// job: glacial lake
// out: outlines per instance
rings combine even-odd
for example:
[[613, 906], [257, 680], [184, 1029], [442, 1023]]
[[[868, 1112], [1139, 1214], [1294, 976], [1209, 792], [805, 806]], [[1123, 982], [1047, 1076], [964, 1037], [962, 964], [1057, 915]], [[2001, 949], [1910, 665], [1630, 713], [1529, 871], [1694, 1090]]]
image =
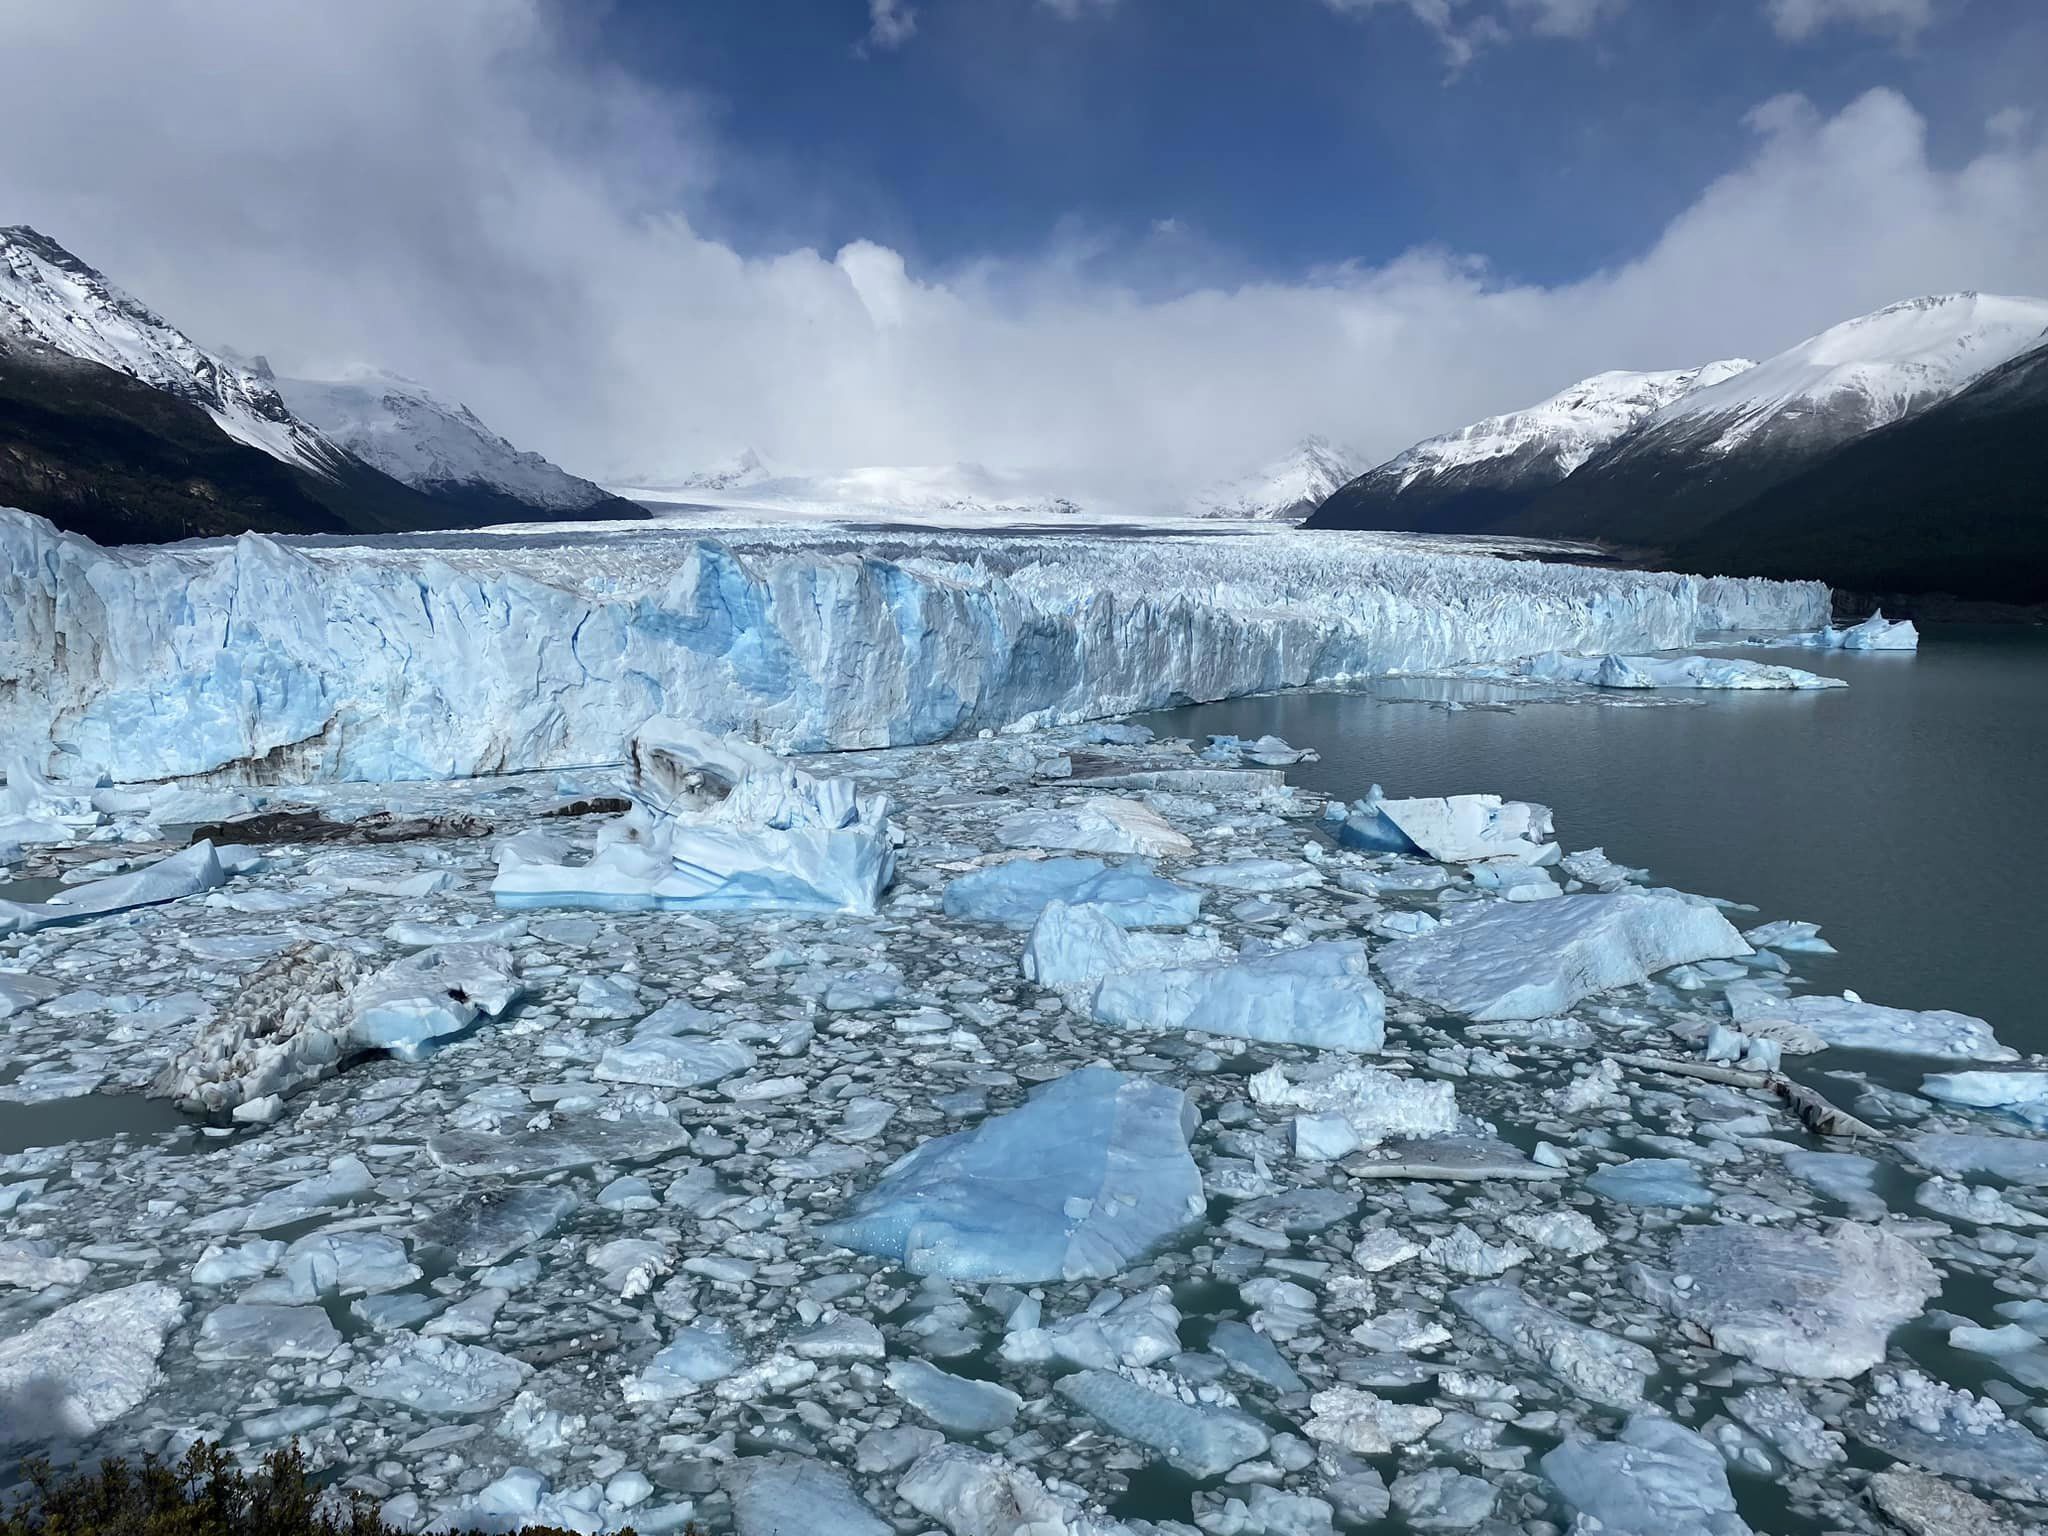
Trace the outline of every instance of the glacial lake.
[[1521, 685], [1416, 678], [1383, 680], [1360, 692], [1298, 692], [1189, 707], [1142, 717], [1161, 735], [1276, 734], [1322, 755], [1288, 770], [1291, 783], [1353, 799], [1377, 781], [1391, 797], [1489, 791], [1551, 805], [1564, 848], [1602, 847], [1619, 863], [1648, 868], [1657, 883], [1756, 905], [1757, 915], [1734, 914], [1738, 927], [1786, 917], [1817, 922], [1840, 955], [1795, 957], [1810, 991], [1855, 990], [1868, 1001], [1899, 1007], [1953, 1009], [1988, 1019], [2005, 1042], [2025, 1051], [2048, 1051], [2048, 1011], [2038, 959], [2048, 908], [2038, 827], [2048, 792], [2048, 627], [1988, 626], [1929, 629], [1918, 653], [1858, 653], [1742, 646], [1713, 653], [1786, 664], [1846, 680], [1849, 688], [1808, 692], [1657, 692], [1548, 703]]

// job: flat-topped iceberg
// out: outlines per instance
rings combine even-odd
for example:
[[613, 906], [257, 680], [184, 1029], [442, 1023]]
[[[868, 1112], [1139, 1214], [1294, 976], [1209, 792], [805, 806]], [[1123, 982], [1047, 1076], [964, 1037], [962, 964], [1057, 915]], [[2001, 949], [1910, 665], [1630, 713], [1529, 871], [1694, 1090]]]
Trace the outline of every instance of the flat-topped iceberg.
[[1726, 999], [1735, 1027], [1752, 1034], [1761, 1026], [1792, 1027], [1832, 1047], [1918, 1057], [1994, 1062], [2016, 1060], [2019, 1053], [1997, 1041], [1990, 1025], [1983, 1019], [1953, 1011], [1899, 1009], [1868, 1003], [1850, 992], [1838, 997], [1807, 995], [1785, 998], [1745, 986], [1730, 987]]
[[1966, 1071], [1925, 1075], [1920, 1091], [1925, 1095], [1947, 1103], [2000, 1110], [2039, 1128], [2048, 1126], [2048, 1072], [2034, 1071], [1993, 1072], [1989, 1071]]
[[44, 1445], [58, 1437], [85, 1437], [142, 1404], [159, 1382], [158, 1361], [169, 1335], [183, 1318], [184, 1304], [175, 1286], [146, 1281], [78, 1299], [0, 1339], [0, 1448], [23, 1444]]
[[1059, 1394], [1119, 1436], [1145, 1446], [1190, 1477], [1213, 1478], [1268, 1450], [1272, 1436], [1262, 1425], [1229, 1402], [1207, 1401], [1173, 1377], [1154, 1372], [1087, 1369], [1061, 1378], [1055, 1387]]
[[647, 721], [633, 741], [637, 806], [602, 829], [595, 853], [581, 866], [562, 863], [515, 839], [503, 847], [492, 893], [502, 907], [568, 906], [614, 910], [748, 909], [872, 914], [894, 871], [886, 796], [861, 796], [848, 778], [820, 780], [750, 743], [731, 737], [720, 739], [673, 719]]
[[1716, 1348], [1775, 1371], [1802, 1377], [1852, 1378], [1883, 1361], [1890, 1332], [1920, 1316], [1926, 1301], [1941, 1291], [1941, 1277], [1916, 1248], [1893, 1232], [1854, 1222], [1841, 1222], [1827, 1233], [1736, 1225], [1686, 1228], [1672, 1245], [1670, 1274], [1638, 1266], [1633, 1281], [1644, 1297], [1708, 1333]]
[[1226, 958], [1228, 951], [1219, 940], [1207, 937], [1186, 937], [1129, 932], [1115, 921], [1114, 913], [1094, 903], [1070, 906], [1057, 900], [1046, 907], [1034, 925], [1022, 957], [1023, 974], [1040, 985], [1060, 991], [1090, 987], [1112, 974], [1210, 962]]
[[1380, 971], [1394, 991], [1480, 1022], [1547, 1018], [1564, 1012], [1580, 1000], [1611, 988], [1639, 983], [1657, 972], [1682, 963], [1749, 955], [1751, 948], [1713, 905], [1672, 892], [1629, 891], [1577, 894], [1539, 902], [1473, 902], [1452, 911], [1433, 931], [1385, 945], [1378, 953]]
[[49, 926], [181, 899], [223, 885], [225, 876], [213, 843], [206, 840], [130, 873], [68, 887], [39, 903], [0, 902], [0, 933], [29, 932]]
[[996, 828], [998, 840], [1008, 848], [1042, 848], [1101, 854], [1157, 856], [1192, 853], [1194, 845], [1159, 813], [1140, 801], [1098, 795], [1058, 808], [1020, 812], [1004, 819]]
[[1341, 845], [1375, 851], [1423, 854], [1439, 861], [1462, 863], [1497, 860], [1526, 864], [1553, 862], [1559, 855], [1558, 846], [1551, 840], [1553, 817], [1549, 808], [1532, 802], [1509, 801], [1491, 793], [1404, 799], [1384, 799], [1375, 791], [1351, 806], [1336, 834]]
[[1600, 1530], [1618, 1536], [1749, 1536], [1750, 1529], [1738, 1514], [1722, 1453], [1703, 1436], [1669, 1419], [1641, 1412], [1631, 1417], [1615, 1440], [1571, 1439], [1542, 1456], [1540, 1467], [1566, 1505]]
[[942, 900], [947, 916], [1021, 929], [1031, 927], [1051, 902], [1092, 906], [1123, 928], [1184, 927], [1198, 918], [1203, 893], [1155, 875], [1148, 861], [1134, 860], [1116, 867], [1090, 857], [1032, 858], [1016, 858], [960, 876], [947, 884]]
[[1540, 681], [1561, 682], [1608, 689], [1811, 690], [1846, 687], [1842, 680], [1814, 674], [1797, 668], [1745, 660], [1694, 655], [1675, 657], [1636, 655], [1573, 656], [1552, 652], [1529, 658], [1508, 670], [1514, 675]]
[[1089, 1010], [1096, 1021], [1122, 1027], [1193, 1031], [1271, 1043], [1289, 1043], [1366, 1053], [1379, 1051], [1384, 1041], [1385, 1000], [1368, 973], [1365, 945], [1355, 940], [1328, 940], [1289, 949], [1204, 963], [1126, 970], [1105, 975], [1094, 991]]
[[899, 1262], [909, 1271], [968, 1282], [1105, 1279], [1201, 1216], [1205, 1205], [1201, 1177], [1187, 1148], [1196, 1113], [1182, 1092], [1139, 1076], [1091, 1066], [1048, 1083], [1018, 1107], [961, 1132], [928, 1141], [900, 1160], [823, 1233], [832, 1242]]

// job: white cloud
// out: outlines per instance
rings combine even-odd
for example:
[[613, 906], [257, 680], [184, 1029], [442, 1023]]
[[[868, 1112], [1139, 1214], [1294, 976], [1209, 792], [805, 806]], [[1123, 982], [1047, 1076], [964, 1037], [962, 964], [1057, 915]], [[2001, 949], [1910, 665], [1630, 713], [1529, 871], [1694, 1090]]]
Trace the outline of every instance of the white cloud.
[[1103, 13], [1115, 8], [1120, 0], [1038, 0], [1044, 8], [1067, 20], [1074, 20], [1088, 13]]
[[1629, 0], [1509, 0], [1511, 10], [1528, 15], [1532, 29], [1542, 35], [1558, 37], [1583, 37], [1589, 35], [1599, 23], [1622, 12]]
[[1481, 50], [1513, 41], [1518, 29], [1549, 38], [1583, 38], [1591, 35], [1600, 23], [1624, 11], [1630, 0], [1502, 0], [1490, 5], [1487, 0], [1321, 0], [1333, 12], [1359, 15], [1389, 6], [1405, 10], [1439, 39], [1453, 73], [1463, 69]]
[[[1049, 470], [1077, 491], [1195, 484], [1257, 464], [1309, 431], [1387, 454], [1421, 436], [1536, 399], [1603, 367], [1659, 367], [1779, 348], [1845, 317], [1913, 293], [1961, 288], [2048, 293], [2048, 153], [2016, 122], [1963, 164], [1930, 163], [1921, 119], [1901, 96], [1877, 90], [1830, 117], [1791, 97], [1752, 114], [1753, 145], [1633, 260], [1560, 286], [1504, 283], [1473, 255], [1423, 249], [1381, 266], [1350, 265], [1228, 286], [1176, 262], [1199, 233], [1145, 238], [1116, 280], [1069, 246], [933, 271], [875, 242], [752, 257], [708, 236], [681, 214], [722, 163], [691, 104], [653, 95], [571, 52], [543, 23], [540, 0], [360, 0], [348, 7], [266, 0], [68, 0], [62, 7], [0, 6], [0, 55], [9, 59], [9, 152], [0, 158], [0, 222], [34, 222], [199, 335], [307, 372], [368, 360], [438, 384], [510, 436], [587, 472], [687, 468], [751, 444], [775, 461], [809, 467], [974, 461]], [[205, 110], [161, 111], [164, 81], [177, 81]]]
[[1765, 9], [1777, 34], [1788, 41], [1804, 41], [1829, 26], [1843, 24], [1897, 37], [1901, 42], [1910, 42], [1935, 21], [1933, 0], [1765, 0]]
[[916, 14], [914, 9], [902, 0], [868, 0], [870, 24], [867, 40], [868, 46], [892, 51], [904, 45], [916, 32]]

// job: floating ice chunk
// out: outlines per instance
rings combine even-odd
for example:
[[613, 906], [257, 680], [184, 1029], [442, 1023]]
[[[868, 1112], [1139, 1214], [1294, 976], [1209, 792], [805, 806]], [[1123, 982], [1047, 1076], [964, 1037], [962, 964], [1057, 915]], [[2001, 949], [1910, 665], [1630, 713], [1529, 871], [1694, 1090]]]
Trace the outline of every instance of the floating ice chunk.
[[1843, 680], [1821, 676], [1792, 667], [1746, 660], [1698, 656], [1663, 657], [1636, 655], [1573, 656], [1550, 651], [1524, 660], [1514, 669], [1517, 674], [1531, 679], [1614, 689], [1810, 690], [1845, 687]]
[[1986, 1174], [2027, 1188], [2048, 1186], [2048, 1140], [1980, 1133], [1928, 1132], [1911, 1138], [1904, 1146], [1914, 1161], [1934, 1172], [1958, 1178], [1971, 1174]]
[[1846, 1458], [1841, 1435], [1830, 1430], [1787, 1389], [1780, 1386], [1757, 1386], [1724, 1401], [1731, 1416], [1757, 1434], [1794, 1465], [1811, 1471], [1843, 1462]]
[[1502, 1222], [1510, 1232], [1540, 1247], [1575, 1258], [1598, 1251], [1607, 1245], [1607, 1238], [1583, 1212], [1558, 1210], [1543, 1212], [1521, 1212], [1507, 1215]]
[[892, 1536], [892, 1527], [861, 1498], [843, 1472], [814, 1459], [786, 1454], [746, 1457], [735, 1463], [726, 1478], [737, 1536]]
[[1874, 1373], [1869, 1397], [1846, 1417], [1847, 1428], [1857, 1439], [1887, 1454], [1942, 1475], [1961, 1477], [2035, 1501], [2048, 1494], [2048, 1445], [2025, 1427], [2009, 1420], [1994, 1400], [1949, 1387], [1915, 1370]]
[[1296, 749], [1278, 736], [1267, 734], [1253, 740], [1225, 734], [1210, 734], [1207, 746], [1198, 754], [1201, 761], [1234, 764], [1250, 763], [1261, 766], [1282, 767], [1305, 761], [1319, 761], [1319, 754], [1312, 749]]
[[1193, 853], [1195, 845], [1154, 810], [1141, 802], [1110, 796], [1094, 796], [1072, 806], [1021, 812], [1006, 818], [997, 828], [998, 841], [1012, 848], [1036, 847], [1099, 854], [1182, 855]]
[[1532, 1254], [1519, 1244], [1488, 1244], [1468, 1226], [1460, 1224], [1448, 1235], [1432, 1239], [1425, 1247], [1425, 1255], [1431, 1263], [1451, 1273], [1476, 1278], [1494, 1278], [1526, 1261]]
[[1379, 952], [1380, 969], [1393, 990], [1480, 1021], [1542, 1018], [1562, 1013], [1581, 999], [1612, 988], [1640, 983], [1656, 971], [1691, 961], [1747, 955], [1751, 949], [1713, 906], [1672, 893], [1629, 891], [1606, 894], [1578, 894], [1535, 903], [1473, 902], [1456, 909], [1432, 932], [1389, 944]]
[[518, 1186], [470, 1194], [436, 1211], [413, 1230], [414, 1241], [422, 1247], [446, 1250], [458, 1267], [478, 1267], [496, 1264], [553, 1231], [579, 1204], [572, 1190], [558, 1187]]
[[1126, 1528], [1117, 1522], [1085, 1515], [1074, 1505], [1053, 1494], [1035, 1473], [998, 1455], [956, 1445], [942, 1445], [920, 1456], [897, 1485], [898, 1496], [920, 1513], [944, 1526], [954, 1536], [1109, 1536], [1129, 1536]]
[[1920, 1092], [1929, 1097], [1952, 1104], [2001, 1110], [2038, 1128], [2048, 1127], [2048, 1072], [2002, 1072], [1970, 1071], [1925, 1075]]
[[1313, 865], [1303, 861], [1265, 858], [1253, 858], [1212, 865], [1197, 866], [1181, 871], [1181, 878], [1195, 885], [1235, 891], [1268, 892], [1304, 889], [1321, 885], [1324, 877]]
[[2048, 1219], [2026, 1210], [2005, 1199], [1995, 1190], [1987, 1186], [1971, 1186], [1941, 1177], [1922, 1182], [1915, 1190], [1915, 1201], [1924, 1208], [1937, 1214], [1982, 1224], [2027, 1227], [2048, 1225]]
[[1730, 989], [1727, 998], [1733, 1022], [1747, 1033], [1756, 1034], [1761, 1026], [1786, 1025], [1811, 1033], [1828, 1046], [1902, 1055], [1980, 1061], [2010, 1061], [2019, 1053], [1997, 1042], [1990, 1025], [1981, 1019], [1954, 1011], [1896, 1009], [1868, 1003], [1848, 993], [1841, 997], [1811, 996], [1780, 998], [1747, 987]]
[[39, 1291], [58, 1285], [74, 1286], [83, 1283], [92, 1272], [92, 1264], [85, 1259], [64, 1257], [50, 1243], [38, 1240], [0, 1237], [0, 1286]]
[[888, 1386], [913, 1407], [948, 1434], [983, 1435], [1009, 1427], [1023, 1404], [1020, 1396], [996, 1383], [953, 1375], [921, 1359], [895, 1361], [887, 1367]]
[[1871, 1476], [1865, 1488], [1880, 1511], [1911, 1536], [2018, 1536], [2019, 1528], [2000, 1517], [1992, 1505], [1934, 1476], [1894, 1466]]
[[23, 1443], [45, 1445], [54, 1437], [81, 1437], [93, 1433], [140, 1405], [158, 1384], [157, 1361], [185, 1309], [175, 1287], [154, 1282], [131, 1285], [72, 1301], [27, 1327], [0, 1338], [0, 1446]]
[[1824, 649], [1906, 651], [1917, 650], [1919, 635], [1912, 620], [1886, 621], [1880, 609], [1858, 624], [1844, 628], [1826, 626], [1814, 631], [1788, 636], [1778, 643], [1809, 646]]
[[212, 1361], [289, 1359], [324, 1360], [341, 1346], [341, 1336], [322, 1307], [314, 1305], [233, 1304], [216, 1309], [204, 1319], [193, 1351], [199, 1359]]
[[1181, 1347], [1178, 1333], [1181, 1317], [1164, 1286], [1119, 1300], [1105, 1309], [1089, 1311], [1046, 1326], [1025, 1327], [1008, 1333], [1001, 1346], [1002, 1359], [1017, 1364], [1058, 1364], [1105, 1369], [1151, 1366], [1179, 1352]]
[[1265, 1427], [1227, 1402], [1203, 1401], [1201, 1395], [1172, 1376], [1150, 1371], [1123, 1373], [1089, 1369], [1060, 1378], [1054, 1390], [1112, 1431], [1159, 1454], [1169, 1464], [1195, 1478], [1216, 1477], [1266, 1451], [1272, 1439]]
[[389, 965], [360, 983], [349, 1000], [351, 1013], [350, 1044], [357, 1049], [384, 1049], [403, 1060], [416, 1060], [432, 1040], [463, 1031], [481, 1017], [498, 1018], [522, 992], [511, 951], [497, 944], [459, 943], [430, 948]]
[[663, 1403], [686, 1397], [706, 1386], [730, 1377], [746, 1363], [725, 1333], [707, 1327], [685, 1327], [676, 1332], [668, 1345], [658, 1352], [641, 1372], [623, 1383], [624, 1400], [630, 1404]]
[[1614, 1536], [1749, 1536], [1749, 1528], [1738, 1515], [1721, 1453], [1704, 1437], [1671, 1420], [1641, 1413], [1631, 1416], [1616, 1440], [1571, 1439], [1542, 1456], [1540, 1466], [1567, 1506]]
[[757, 1060], [754, 1052], [736, 1042], [698, 1037], [652, 1037], [634, 1039], [609, 1046], [593, 1070], [593, 1076], [601, 1080], [634, 1083], [674, 1089], [689, 1089], [706, 1086], [751, 1069]]
[[1125, 722], [1094, 723], [1084, 731], [1083, 740], [1091, 745], [1143, 746], [1152, 742], [1156, 735], [1149, 727]]
[[1823, 1236], [1804, 1231], [1742, 1225], [1687, 1227], [1672, 1245], [1670, 1274], [1637, 1266], [1632, 1283], [1646, 1298], [1706, 1332], [1718, 1349], [1790, 1376], [1851, 1379], [1882, 1361], [1890, 1331], [1920, 1316], [1925, 1302], [1942, 1289], [1937, 1271], [1911, 1244], [1891, 1232], [1854, 1222], [1841, 1222]]
[[1876, 1188], [1876, 1179], [1881, 1167], [1877, 1160], [1850, 1153], [1834, 1153], [1793, 1150], [1783, 1154], [1787, 1170], [1822, 1193], [1843, 1203], [1858, 1220], [1882, 1219], [1888, 1208]]
[[1312, 1413], [1303, 1430], [1310, 1439], [1359, 1455], [1384, 1454], [1421, 1439], [1442, 1420], [1442, 1412], [1432, 1406], [1392, 1402], [1362, 1388], [1334, 1387], [1314, 1393], [1309, 1401]]
[[1056, 900], [1046, 906], [1033, 927], [1022, 958], [1023, 974], [1042, 986], [1061, 991], [1085, 987], [1113, 973], [1191, 965], [1221, 959], [1230, 953], [1218, 939], [1127, 932], [1106, 909], [1088, 904], [1073, 906]]
[[1235, 1318], [1217, 1321], [1210, 1337], [1208, 1349], [1244, 1374], [1282, 1394], [1306, 1391], [1306, 1384], [1268, 1337]]
[[1492, 1514], [1496, 1495], [1493, 1485], [1481, 1478], [1461, 1473], [1449, 1467], [1436, 1466], [1400, 1475], [1390, 1489], [1391, 1504], [1400, 1511], [1408, 1528], [1423, 1532], [1466, 1530], [1483, 1522]]
[[631, 746], [640, 805], [604, 827], [592, 858], [581, 867], [561, 863], [512, 842], [503, 846], [492, 893], [501, 907], [570, 906], [617, 910], [746, 909], [872, 914], [894, 871], [887, 796], [861, 796], [848, 779], [821, 780], [736, 737], [718, 738], [673, 719], [657, 718], [644, 724]]
[[1493, 793], [1444, 797], [1361, 801], [1338, 834], [1345, 845], [1396, 852], [1419, 851], [1442, 862], [1463, 863], [1484, 860], [1504, 860], [1528, 864], [1552, 861], [1558, 854], [1557, 844], [1550, 842], [1553, 815], [1547, 807], [1528, 802], [1506, 801]]
[[419, 1413], [462, 1416], [486, 1411], [512, 1399], [530, 1373], [523, 1363], [488, 1348], [441, 1338], [401, 1335], [379, 1355], [359, 1360], [348, 1374], [348, 1386], [364, 1398], [395, 1403]]
[[1512, 860], [1485, 860], [1471, 863], [1468, 867], [1475, 888], [1496, 893], [1510, 902], [1546, 900], [1560, 896], [1564, 893], [1546, 868]]
[[420, 1279], [423, 1271], [407, 1259], [403, 1242], [386, 1233], [341, 1231], [310, 1234], [291, 1243], [283, 1258], [281, 1275], [246, 1292], [245, 1299], [311, 1302], [327, 1295], [371, 1293], [396, 1289]]
[[65, 888], [41, 903], [0, 902], [0, 934], [33, 931], [44, 927], [181, 899], [224, 884], [225, 876], [213, 843], [204, 841], [133, 872]]
[[1105, 976], [1095, 991], [1090, 1012], [1098, 1022], [1120, 1026], [1168, 1030], [1188, 1030], [1271, 1043], [1291, 1043], [1364, 1053], [1379, 1051], [1384, 1039], [1384, 998], [1368, 974], [1365, 947], [1358, 941], [1334, 940], [1213, 964], [1140, 970]]
[[374, 1185], [367, 1166], [359, 1157], [345, 1155], [332, 1161], [325, 1173], [310, 1176], [266, 1193], [244, 1216], [240, 1230], [261, 1232], [292, 1224], [368, 1193]]
[[1184, 927], [1198, 918], [1202, 893], [1155, 875], [1145, 860], [1113, 867], [1093, 858], [1015, 858], [956, 878], [944, 890], [943, 909], [949, 917], [1022, 929], [1031, 927], [1050, 902], [1096, 906], [1123, 928]]
[[1643, 1404], [1645, 1384], [1657, 1371], [1655, 1356], [1638, 1344], [1572, 1322], [1508, 1286], [1471, 1286], [1450, 1293], [1453, 1306], [1524, 1361], [1549, 1372], [1580, 1395], [1611, 1408], [1632, 1409]]
[[1300, 1081], [1291, 1080], [1286, 1067], [1277, 1064], [1253, 1075], [1248, 1088], [1253, 1102], [1268, 1107], [1297, 1109], [1340, 1117], [1356, 1132], [1356, 1146], [1374, 1146], [1391, 1137], [1426, 1136], [1455, 1130], [1458, 1116], [1454, 1087], [1449, 1081], [1422, 1080], [1375, 1068], [1340, 1066], [1315, 1067]]
[[1392, 1178], [1470, 1182], [1503, 1179], [1546, 1181], [1564, 1178], [1563, 1169], [1535, 1161], [1515, 1147], [1489, 1135], [1475, 1134], [1420, 1138], [1397, 1138], [1350, 1166], [1349, 1173], [1358, 1178]]
[[1047, 1084], [1014, 1110], [988, 1118], [971, 1129], [927, 1141], [891, 1167], [824, 1235], [831, 1242], [903, 1263], [912, 1272], [969, 1281], [1029, 1282], [1108, 1278], [1148, 1249], [1202, 1216], [1205, 1209], [1201, 1178], [1187, 1147], [1197, 1114], [1182, 1092], [1142, 1077], [1090, 1066]]
[[1833, 945], [1820, 937], [1819, 924], [1788, 920], [1769, 923], [1745, 931], [1743, 936], [1754, 948], [1775, 950], [1785, 953], [1833, 954], [1837, 952]]
[[1681, 1158], [1637, 1158], [1598, 1169], [1585, 1180], [1588, 1189], [1620, 1204], [1654, 1207], [1702, 1208], [1714, 1204], [1714, 1193], [1702, 1183], [1693, 1164]]
[[438, 1167], [468, 1177], [504, 1176], [523, 1177], [586, 1166], [598, 1162], [649, 1161], [688, 1145], [689, 1133], [666, 1115], [639, 1113], [609, 1119], [594, 1115], [563, 1115], [544, 1126], [503, 1133], [462, 1130], [443, 1131], [428, 1138], [427, 1151]]
[[827, 1361], [878, 1360], [886, 1356], [886, 1341], [880, 1329], [865, 1319], [847, 1316], [841, 1316], [817, 1324], [790, 1338], [790, 1349], [801, 1359]]

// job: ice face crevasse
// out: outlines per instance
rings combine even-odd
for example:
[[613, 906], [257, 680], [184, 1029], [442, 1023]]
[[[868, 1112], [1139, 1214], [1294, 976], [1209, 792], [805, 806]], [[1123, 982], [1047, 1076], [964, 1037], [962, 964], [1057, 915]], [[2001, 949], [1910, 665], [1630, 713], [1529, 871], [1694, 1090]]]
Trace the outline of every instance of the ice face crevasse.
[[1018, 723], [1042, 724], [1399, 670], [1504, 660], [1541, 651], [1641, 651], [1685, 645], [1706, 629], [1816, 628], [1827, 615], [1823, 586], [1529, 564], [1399, 548], [1371, 537], [1068, 538], [1038, 545], [1025, 565], [997, 539], [934, 535], [896, 561], [832, 553], [787, 535], [756, 534], [750, 547], [648, 531], [615, 543], [491, 541], [474, 549], [357, 545], [335, 550], [253, 535], [195, 550], [107, 551], [25, 514], [0, 510], [0, 760], [27, 751], [42, 768], [60, 747], [68, 773], [134, 781], [212, 774], [390, 781], [617, 762], [640, 723], [662, 713], [782, 749], [850, 749], [930, 741]]

